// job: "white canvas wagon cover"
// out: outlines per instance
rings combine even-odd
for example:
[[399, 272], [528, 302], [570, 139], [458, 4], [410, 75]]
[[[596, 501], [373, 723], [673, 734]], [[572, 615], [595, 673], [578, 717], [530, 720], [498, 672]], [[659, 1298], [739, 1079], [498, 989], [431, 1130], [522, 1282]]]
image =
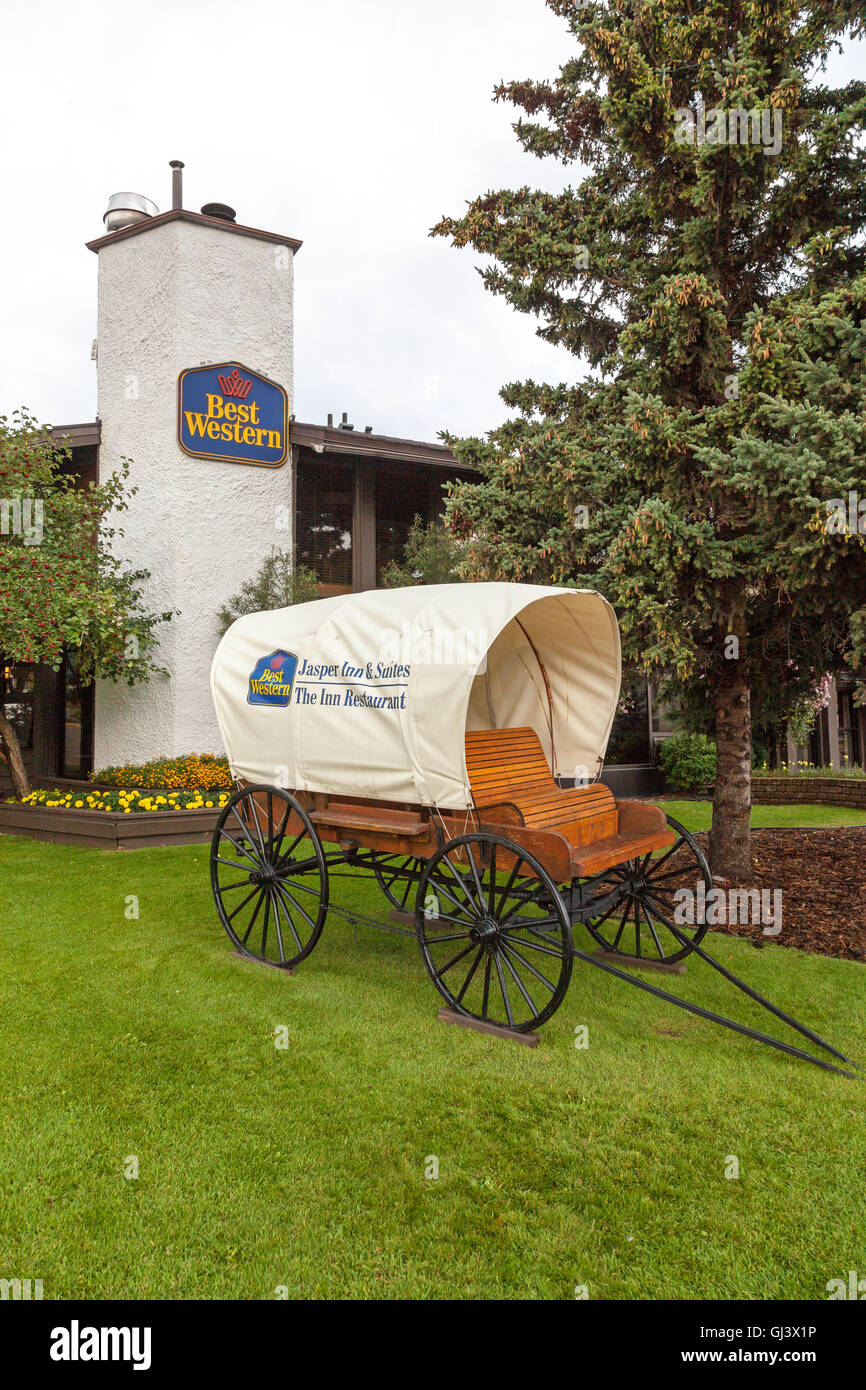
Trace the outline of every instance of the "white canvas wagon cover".
[[593, 591], [504, 583], [421, 586], [348, 594], [242, 617], [223, 636], [212, 663], [211, 687], [223, 740], [234, 776], [244, 782], [463, 810], [472, 804], [463, 746], [465, 730], [530, 726], [537, 732], [555, 775], [595, 777], [604, 755], [620, 689], [621, 665], [618, 626], [610, 603]]

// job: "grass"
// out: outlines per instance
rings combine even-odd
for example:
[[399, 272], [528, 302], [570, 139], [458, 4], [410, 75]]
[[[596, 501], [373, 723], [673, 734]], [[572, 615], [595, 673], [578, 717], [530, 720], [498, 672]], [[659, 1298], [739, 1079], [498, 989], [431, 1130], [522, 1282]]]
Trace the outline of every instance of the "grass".
[[[866, 810], [828, 805], [795, 804], [791, 805], [774, 805], [754, 804], [751, 809], [751, 828], [776, 827], [800, 828], [866, 825]], [[712, 817], [712, 802], [705, 800], [698, 801], [680, 800], [663, 801], [656, 801], [665, 811], [693, 831], [706, 831], [710, 829]]]
[[[567, 999], [533, 1050], [436, 1023], [437, 998], [412, 941], [332, 918], [314, 955], [291, 977], [233, 958], [211, 905], [205, 846], [112, 853], [0, 837], [0, 1166], [0, 1277], [42, 1278], [46, 1297], [271, 1299], [282, 1285], [293, 1296], [340, 1298], [569, 1298], [584, 1284], [592, 1298], [826, 1298], [826, 1281], [864, 1266], [864, 1221], [860, 1178], [866, 1158], [863, 1087], [736, 1037], [578, 963]], [[863, 1059], [863, 966], [713, 934], [705, 942], [718, 958], [846, 1051]], [[699, 962], [662, 985], [704, 1005], [775, 1033], [770, 1019]], [[333, 898], [372, 913], [382, 901], [369, 885], [339, 880]], [[678, 801], [674, 814], [694, 825], [699, 812]], [[576, 1026], [589, 1025], [589, 1048], [574, 1048]], [[734, 1155], [740, 1178], [726, 1179]], [[426, 1178], [435, 1155], [439, 1180]]]

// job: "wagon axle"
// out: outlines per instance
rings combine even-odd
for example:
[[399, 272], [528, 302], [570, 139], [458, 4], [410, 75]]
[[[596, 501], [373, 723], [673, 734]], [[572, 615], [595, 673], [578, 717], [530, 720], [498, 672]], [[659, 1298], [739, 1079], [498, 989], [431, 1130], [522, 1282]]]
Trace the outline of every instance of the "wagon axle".
[[277, 873], [275, 868], [270, 863], [249, 873], [249, 881], [256, 884], [273, 883], [277, 882]]
[[482, 920], [470, 930], [469, 935], [472, 941], [477, 944], [482, 943], [486, 944], [499, 938], [501, 933], [497, 922], [488, 917]]

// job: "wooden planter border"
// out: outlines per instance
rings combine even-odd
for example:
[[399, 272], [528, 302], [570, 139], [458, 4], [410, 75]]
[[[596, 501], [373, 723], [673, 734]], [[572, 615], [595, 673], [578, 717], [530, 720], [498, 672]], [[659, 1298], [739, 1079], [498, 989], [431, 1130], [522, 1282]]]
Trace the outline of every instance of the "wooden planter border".
[[18, 803], [0, 803], [0, 834], [18, 835], [58, 843], [74, 844], [108, 850], [131, 849], [209, 842], [221, 808], [156, 812], [117, 812], [25, 805]]

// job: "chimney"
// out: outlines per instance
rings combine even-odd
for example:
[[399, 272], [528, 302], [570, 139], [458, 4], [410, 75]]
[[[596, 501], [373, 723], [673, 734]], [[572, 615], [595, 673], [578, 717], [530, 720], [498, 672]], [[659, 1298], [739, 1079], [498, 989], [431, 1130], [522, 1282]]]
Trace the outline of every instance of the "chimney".
[[[161, 219], [145, 200], [116, 197], [111, 206], [125, 232], [113, 220], [91, 247], [98, 256], [98, 328], [97, 409], [102, 425], [98, 475], [103, 481], [131, 454], [130, 485], [139, 489], [111, 550], [129, 568], [151, 572], [142, 588], [151, 611], [176, 613], [160, 634], [160, 664], [171, 678], [160, 682], [157, 734], [153, 734], [153, 693], [133, 689], [117, 699], [110, 682], [97, 682], [94, 759], [99, 767], [147, 757], [148, 740], [157, 737], [163, 752], [176, 755], [190, 748], [220, 751], [221, 741], [206, 678], [216, 637], [211, 611], [218, 597], [237, 591], [269, 551], [276, 508], [295, 514], [291, 466], [245, 466], [250, 442], [264, 449], [267, 432], [243, 421], [248, 446], [235, 456], [208, 457], [215, 439], [211, 420], [200, 454], [182, 449], [175, 430], [185, 380], [209, 363], [216, 381], [207, 391], [220, 390], [219, 374], [259, 374], [292, 396], [294, 239], [237, 227], [217, 217], [198, 215], [195, 201], [182, 193], [183, 162], [171, 160], [173, 210]], [[195, 537], [190, 528], [190, 498], [207, 497], [207, 508], [195, 508]], [[189, 410], [210, 411], [206, 394], [199, 405], [188, 402]], [[194, 553], [197, 545], [208, 559], [201, 568]], [[225, 405], [246, 399], [225, 393]], [[189, 583], [192, 571], [198, 574], [197, 588]], [[289, 446], [281, 430], [278, 443]]]

